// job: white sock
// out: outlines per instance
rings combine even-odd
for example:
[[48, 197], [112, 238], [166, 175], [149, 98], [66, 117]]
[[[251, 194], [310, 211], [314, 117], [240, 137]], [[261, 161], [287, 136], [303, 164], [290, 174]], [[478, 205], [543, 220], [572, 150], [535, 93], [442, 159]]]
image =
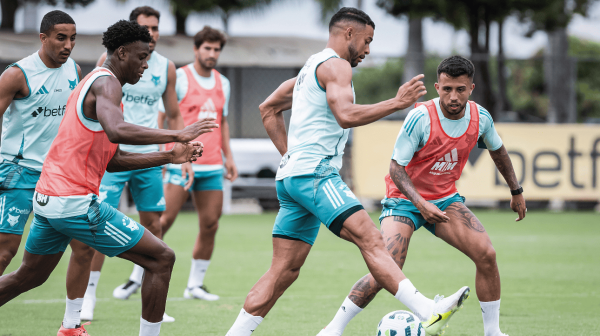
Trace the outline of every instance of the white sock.
[[158, 336], [160, 333], [161, 322], [152, 323], [147, 321], [141, 317], [140, 320], [140, 331], [139, 336]]
[[250, 336], [262, 321], [263, 317], [258, 316], [254, 316], [248, 313], [242, 308], [236, 320], [233, 325], [227, 333], [226, 336]]
[[192, 264], [188, 281], [188, 288], [192, 288], [204, 285], [202, 284], [207, 270], [211, 260], [192, 259]]
[[91, 270], [89, 279], [88, 284], [84, 297], [88, 297], [95, 298], [96, 296], [96, 291], [98, 284], [100, 276], [100, 271], [92, 271]]
[[395, 296], [398, 300], [408, 307], [421, 321], [425, 321], [431, 317], [434, 302], [423, 295], [413, 286], [409, 279], [403, 279], [399, 284], [398, 291]]
[[354, 304], [347, 296], [331, 322], [327, 325], [326, 329], [328, 334], [342, 335], [343, 332], [348, 323], [359, 313], [363, 310], [363, 309]]
[[502, 335], [499, 327], [500, 301], [500, 299], [496, 301], [486, 302], [479, 302], [482, 310], [483, 321], [484, 327], [484, 336], [493, 336]]
[[83, 298], [78, 298], [70, 301], [67, 296], [66, 301], [66, 307], [63, 322], [63, 327], [70, 329], [75, 328], [76, 326], [81, 324], [80, 315], [83, 302]]
[[136, 264], [134, 264], [134, 268], [129, 278], [129, 280], [134, 282], [140, 285], [142, 284], [142, 281], [144, 273], [144, 268]]

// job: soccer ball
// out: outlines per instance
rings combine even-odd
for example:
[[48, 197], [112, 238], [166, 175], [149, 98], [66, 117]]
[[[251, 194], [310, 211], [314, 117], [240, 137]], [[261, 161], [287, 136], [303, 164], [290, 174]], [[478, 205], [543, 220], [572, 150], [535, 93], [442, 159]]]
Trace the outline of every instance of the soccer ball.
[[425, 336], [425, 331], [421, 324], [419, 319], [415, 315], [410, 312], [401, 310], [390, 313], [384, 316], [380, 322], [377, 329], [377, 336]]

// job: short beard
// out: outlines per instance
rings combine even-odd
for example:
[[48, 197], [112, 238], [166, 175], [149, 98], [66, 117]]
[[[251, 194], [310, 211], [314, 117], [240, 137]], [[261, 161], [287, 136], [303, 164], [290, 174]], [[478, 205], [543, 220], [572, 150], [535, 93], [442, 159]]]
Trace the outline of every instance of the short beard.
[[460, 106], [460, 107], [456, 113], [451, 112], [450, 108], [447, 105], [440, 101], [441, 106], [443, 106], [443, 107], [446, 111], [448, 113], [451, 115], [457, 115], [461, 113], [465, 110], [466, 106], [466, 102], [465, 104]]
[[356, 67], [358, 64], [358, 60], [357, 62], [358, 57], [358, 53], [355, 48], [351, 45], [350, 45], [348, 49], [349, 55], [349, 60], [351, 67]]
[[200, 60], [198, 60], [202, 67], [206, 69], [211, 69], [211, 70], [215, 68], [217, 63], [215, 60], [214, 64], [215, 65], [211, 67], [207, 65], [207, 63], [199, 59]]

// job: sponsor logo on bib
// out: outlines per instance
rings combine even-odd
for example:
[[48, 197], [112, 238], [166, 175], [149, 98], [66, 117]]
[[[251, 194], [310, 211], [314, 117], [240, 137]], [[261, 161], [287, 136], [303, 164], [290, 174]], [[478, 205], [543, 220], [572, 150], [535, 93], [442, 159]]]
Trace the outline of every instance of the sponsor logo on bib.
[[436, 162], [434, 164], [430, 170], [431, 174], [436, 175], [449, 174], [444, 172], [454, 169], [458, 162], [457, 148], [455, 148], [450, 151], [452, 152], [447, 153]]

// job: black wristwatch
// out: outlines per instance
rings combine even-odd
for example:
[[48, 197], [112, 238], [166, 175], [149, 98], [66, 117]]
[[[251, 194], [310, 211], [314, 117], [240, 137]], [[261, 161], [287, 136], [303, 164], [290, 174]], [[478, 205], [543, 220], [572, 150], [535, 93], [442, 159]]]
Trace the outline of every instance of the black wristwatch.
[[512, 196], [518, 195], [523, 193], [523, 188], [521, 187], [517, 188], [519, 189], [514, 190], [510, 190], [511, 194], [512, 195], [514, 195]]

